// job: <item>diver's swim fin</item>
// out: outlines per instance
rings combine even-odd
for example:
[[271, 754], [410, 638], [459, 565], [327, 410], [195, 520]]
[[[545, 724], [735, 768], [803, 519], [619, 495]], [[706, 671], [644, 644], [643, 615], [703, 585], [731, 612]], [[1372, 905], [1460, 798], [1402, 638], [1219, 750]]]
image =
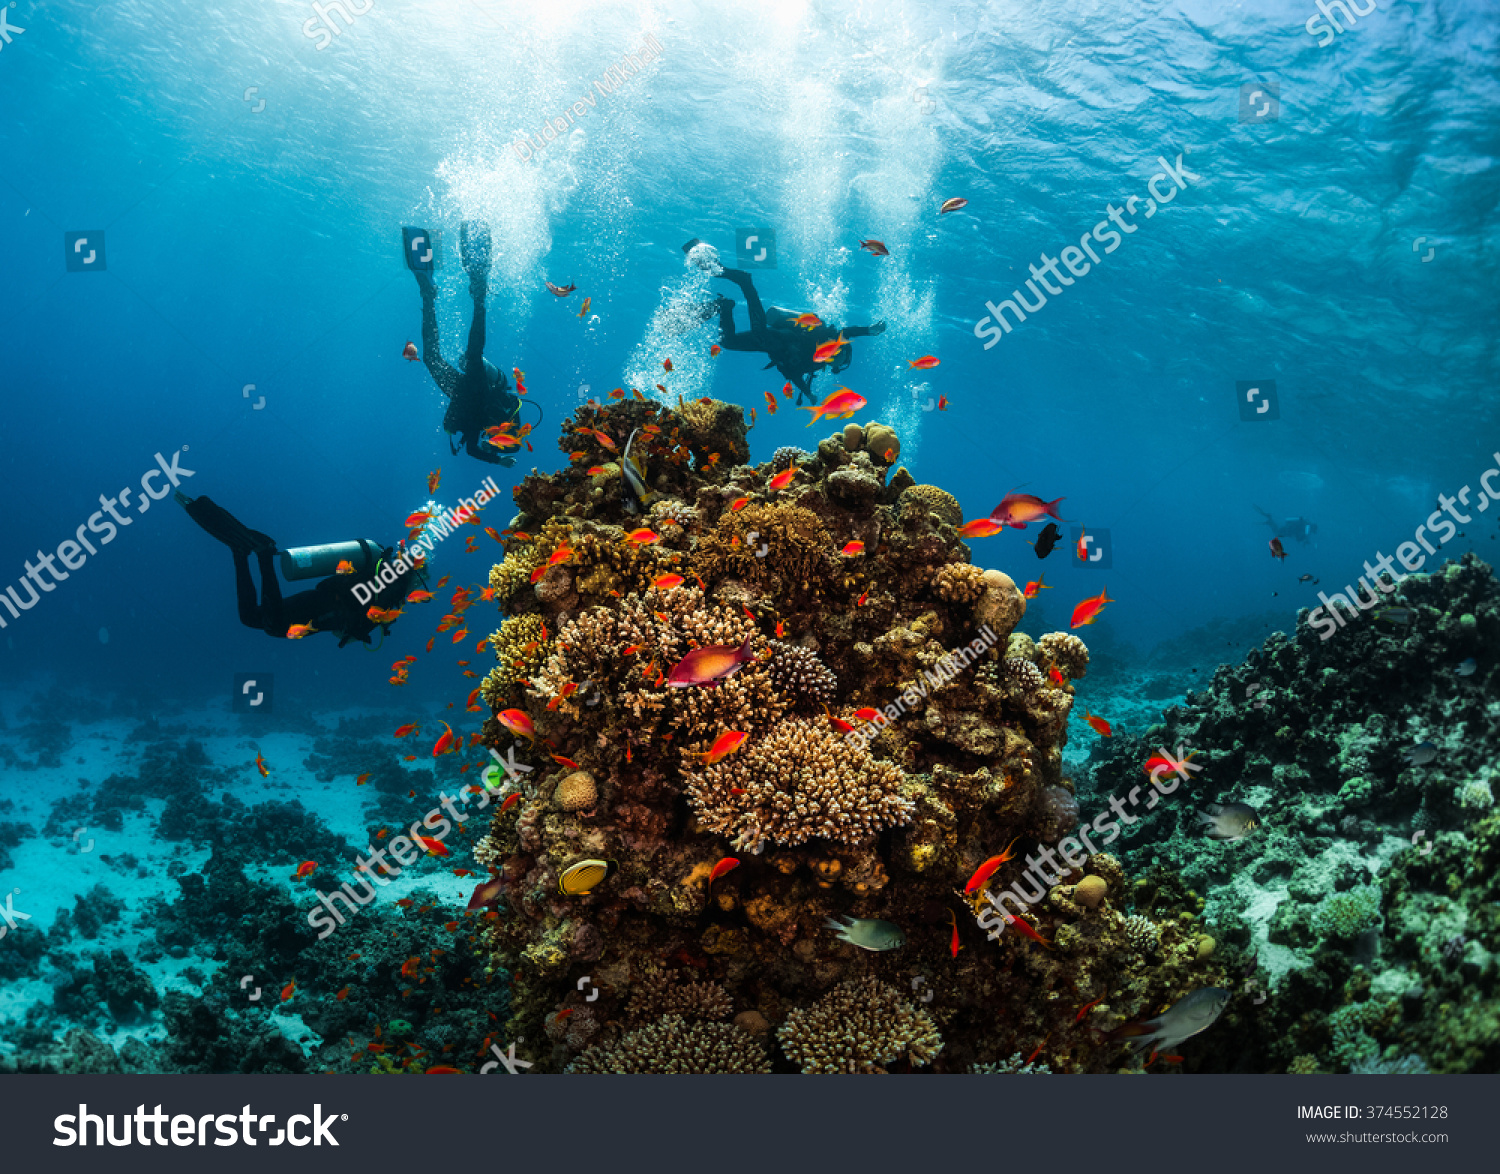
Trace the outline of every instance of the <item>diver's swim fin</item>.
[[488, 273], [491, 262], [492, 243], [488, 226], [484, 221], [461, 221], [460, 230], [460, 249], [463, 268], [472, 274], [476, 270], [484, 274]]
[[179, 494], [177, 499], [184, 507], [190, 516], [201, 528], [237, 553], [275, 553], [275, 543], [269, 536], [244, 526], [226, 510], [206, 496], [191, 499]]
[[703, 242], [698, 238], [694, 237], [682, 246], [682, 251], [686, 254], [690, 253], [692, 249]]

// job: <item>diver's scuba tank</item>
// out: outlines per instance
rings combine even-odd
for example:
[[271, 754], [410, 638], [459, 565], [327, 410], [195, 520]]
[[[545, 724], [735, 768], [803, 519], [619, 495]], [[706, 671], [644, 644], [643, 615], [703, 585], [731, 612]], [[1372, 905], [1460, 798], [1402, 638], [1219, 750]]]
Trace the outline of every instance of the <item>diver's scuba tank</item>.
[[366, 578], [375, 572], [381, 553], [380, 545], [370, 540], [353, 540], [344, 542], [294, 548], [282, 552], [280, 565], [282, 576], [289, 581], [326, 577], [337, 573], [338, 564], [346, 560], [354, 566], [354, 573], [350, 580]]

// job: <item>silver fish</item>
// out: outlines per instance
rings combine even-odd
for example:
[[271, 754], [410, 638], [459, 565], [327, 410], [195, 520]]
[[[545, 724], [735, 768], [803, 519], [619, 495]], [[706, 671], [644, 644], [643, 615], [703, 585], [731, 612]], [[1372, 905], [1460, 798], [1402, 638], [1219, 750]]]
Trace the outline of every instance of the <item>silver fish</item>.
[[639, 431], [639, 427], [631, 432], [620, 461], [621, 473], [625, 486], [624, 507], [627, 513], [632, 514], [640, 513], [648, 506], [655, 496], [645, 484], [642, 467], [632, 457], [631, 453], [634, 440]]
[[1424, 741], [1402, 753], [1402, 757], [1410, 766], [1424, 766], [1435, 760], [1438, 755], [1436, 746], [1431, 741]]
[[838, 938], [865, 950], [876, 952], [897, 949], [905, 944], [904, 932], [893, 923], [881, 920], [844, 917], [838, 920], [830, 918], [825, 921], [825, 927], [837, 931]]
[[1413, 621], [1414, 613], [1411, 609], [1403, 607], [1389, 607], [1377, 612], [1375, 618], [1402, 626], [1409, 626]]
[[1477, 663], [1474, 657], [1470, 657], [1465, 660], [1453, 670], [1458, 677], [1467, 677], [1473, 675], [1477, 668]]
[[1209, 828], [1208, 838], [1223, 841], [1232, 841], [1242, 839], [1259, 826], [1259, 814], [1253, 807], [1242, 803], [1209, 804], [1205, 811], [1198, 812], [1197, 816], [1202, 826]]
[[1157, 1051], [1173, 1048], [1187, 1039], [1207, 1029], [1219, 1018], [1232, 993], [1224, 988], [1200, 988], [1184, 997], [1161, 1015], [1151, 1020], [1126, 1025], [1114, 1033], [1115, 1038], [1125, 1039], [1137, 1050], [1151, 1049]]

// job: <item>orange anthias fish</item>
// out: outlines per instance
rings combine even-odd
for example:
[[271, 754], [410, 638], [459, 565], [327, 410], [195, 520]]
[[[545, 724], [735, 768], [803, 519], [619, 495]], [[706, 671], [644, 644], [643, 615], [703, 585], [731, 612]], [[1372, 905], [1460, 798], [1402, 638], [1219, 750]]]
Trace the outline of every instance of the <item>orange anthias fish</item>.
[[950, 951], [951, 957], [957, 958], [961, 945], [956, 916], [952, 910], [948, 910], [952, 924], [952, 936], [950, 946]]
[[1088, 540], [1085, 527], [1080, 527], [1080, 537], [1076, 546], [1076, 553], [1077, 557], [1080, 562], [1085, 562], [1089, 561], [1088, 550]]
[[1112, 729], [1109, 722], [1102, 718], [1086, 710], [1085, 720], [1096, 732], [1105, 737], [1112, 737]]
[[1070, 626], [1074, 628], [1095, 622], [1104, 605], [1117, 601], [1107, 597], [1107, 588], [1096, 597], [1091, 597], [1079, 603], [1073, 612]]
[[578, 770], [582, 769], [577, 762], [567, 757], [555, 754], [549, 755], [555, 761], [571, 770]]
[[300, 639], [305, 637], [318, 631], [315, 627], [310, 624], [294, 624], [289, 627], [286, 634], [286, 638], [291, 639]]
[[414, 977], [417, 975], [421, 960], [419, 956], [411, 956], [404, 962], [400, 968], [400, 974], [404, 977]]
[[577, 317], [581, 320], [586, 316], [591, 306], [591, 297], [587, 297], [586, 296]]
[[783, 396], [789, 399], [793, 397], [794, 391], [793, 384], [789, 381], [783, 384], [782, 392]]
[[663, 361], [663, 367], [665, 371], [669, 373], [673, 371], [673, 365], [671, 359], [668, 358]]
[[1054, 685], [1062, 688], [1066, 683], [1064, 675], [1055, 664], [1049, 668], [1048, 676]]
[[1270, 539], [1270, 548], [1273, 558], [1280, 560], [1285, 560], [1288, 556], [1279, 537]]
[[652, 586], [661, 589], [669, 589], [680, 585], [685, 581], [682, 576], [674, 574], [664, 574], [653, 580]]
[[639, 528], [625, 535], [625, 540], [636, 547], [660, 541], [660, 536], [647, 528]]
[[914, 369], [920, 369], [924, 370], [934, 368], [940, 364], [940, 360], [930, 354], [913, 361], [909, 361], [909, 368]]
[[696, 649], [686, 654], [671, 670], [666, 679], [666, 686], [674, 688], [697, 686], [713, 686], [732, 676], [754, 659], [751, 650], [751, 637], [747, 636], [741, 646], [713, 645]]
[[1035, 598], [1041, 589], [1053, 589], [1048, 585], [1043, 582], [1043, 575], [1037, 581], [1028, 581], [1025, 585], [1023, 593], [1024, 598], [1028, 599]]
[[738, 749], [748, 736], [745, 732], [727, 730], [720, 734], [709, 751], [702, 756], [703, 765], [711, 765], [719, 761]]
[[291, 879], [295, 881], [304, 879], [312, 875], [317, 870], [318, 864], [314, 861], [308, 860], [301, 863], [297, 868], [294, 875]]
[[355, 568], [351, 561], [346, 559], [339, 561], [336, 567], [336, 573], [342, 575], [355, 574]]
[[430, 601], [434, 596], [432, 592], [418, 589], [411, 592], [406, 598], [406, 602], [411, 603], [418, 603]]
[[710, 886], [718, 879], [739, 866], [741, 862], [737, 858], [729, 857], [724, 857], [715, 864], [711, 871], [708, 882]]
[[335, 996], [336, 1000], [341, 1001], [346, 1000], [351, 988], [346, 984]]
[[415, 732], [420, 728], [416, 723], [409, 723], [401, 726], [393, 733], [396, 738], [405, 737]]
[[536, 733], [533, 722], [525, 712], [515, 708], [501, 710], [496, 716], [501, 725], [514, 734], [530, 741], [535, 741]]
[[1160, 755], [1155, 755], [1148, 759], [1143, 768], [1146, 774], [1155, 777], [1158, 772], [1175, 771], [1184, 764], [1190, 761], [1198, 751], [1190, 751], [1180, 762]]
[[715, 357], [720, 353], [722, 348], [717, 344], [712, 344], [709, 352], [711, 357]]
[[983, 518], [968, 522], [958, 528], [957, 533], [960, 537], [969, 538], [990, 537], [1003, 531], [1004, 525], [989, 518]]
[[1075, 1023], [1081, 1021], [1089, 1011], [1103, 1001], [1108, 995], [1108, 991], [1086, 1004], [1079, 1010], [1075, 1018]]
[[1046, 516], [1062, 521], [1055, 508], [1064, 498], [1060, 497], [1048, 503], [1033, 495], [1011, 493], [1007, 495], [991, 513], [990, 519], [1017, 529], [1025, 529], [1028, 523]]
[[358, 786], [363, 786], [369, 781], [372, 772], [365, 772], [357, 777], [356, 784]]
[[1048, 949], [1052, 949], [1052, 943], [1040, 935], [1024, 918], [1014, 916], [1002, 910], [1001, 914], [1006, 920], [1009, 925], [1017, 929], [1024, 935], [1041, 944]]
[[424, 847], [428, 854], [441, 857], [448, 857], [450, 853], [440, 840], [430, 837], [418, 836], [414, 838]]
[[372, 606], [367, 611], [366, 615], [372, 622], [378, 625], [385, 625], [393, 623], [403, 614], [401, 609], [383, 609]]
[[431, 510], [421, 510], [413, 513], [405, 519], [404, 526], [409, 529], [418, 528], [426, 524], [433, 516]]
[[863, 240], [859, 242], [861, 248], [865, 249], [873, 256], [877, 257], [888, 256], [889, 251], [886, 245], [877, 239], [872, 238], [868, 240]]
[[731, 503], [730, 508], [731, 512], [736, 512], [742, 509], [749, 504], [750, 500], [748, 497], [741, 497], [736, 499]]
[[419, 357], [417, 348], [413, 342], [408, 340], [403, 348], [402, 357], [408, 361], [415, 362]]
[[269, 775], [269, 769], [261, 753], [258, 751], [255, 761], [255, 765], [263, 778]]
[[436, 1066], [425, 1069], [425, 1074], [462, 1074], [461, 1070], [455, 1067], [449, 1066]]
[[764, 393], [766, 399], [766, 403], [768, 414], [773, 415], [777, 412], [777, 403], [773, 393], [768, 391]]
[[824, 324], [815, 313], [808, 312], [796, 317], [792, 320], [793, 324], [808, 330], [814, 329]]
[[440, 468], [432, 471], [427, 475], [427, 484], [429, 493], [434, 493], [440, 484], [441, 472]]
[[940, 395], [939, 398], [937, 408], [940, 411], [946, 411], [948, 406], [948, 402], [945, 395]]
[[500, 805], [499, 809], [500, 813], [504, 813], [519, 802], [522, 794], [518, 791], [510, 793]]
[[863, 542], [855, 540], [850, 542], [841, 550], [841, 554], [845, 556], [850, 556], [860, 554], [864, 552], [865, 547]]
[[813, 356], [814, 362], [822, 363], [831, 361], [843, 347], [849, 344], [848, 340], [840, 333], [836, 339], [823, 343], [816, 348]]
[[1010, 842], [1002, 853], [987, 860], [977, 869], [970, 879], [964, 890], [966, 895], [974, 893], [982, 889], [990, 878], [1002, 864], [1014, 858], [1013, 848], [1020, 836]]
[[436, 757], [443, 754], [455, 752], [461, 747], [462, 735], [456, 736], [448, 723], [443, 722], [446, 733], [438, 739], [433, 748], [432, 755]]
[[942, 204], [939, 210], [939, 215], [962, 209], [967, 206], [969, 200], [959, 197], [955, 197], [947, 200]]
[[535, 585], [552, 567], [568, 561], [574, 555], [574, 550], [565, 542], [560, 544], [545, 563], [532, 572], [530, 581]]
[[792, 467], [774, 476], [768, 484], [768, 489], [772, 492], [779, 491], [791, 483], [798, 470], [798, 466], [794, 465]]
[[855, 716], [866, 722], [872, 721], [878, 716], [880, 716], [880, 711], [871, 707], [863, 707], [856, 710]]
[[284, 987], [280, 993], [280, 1001], [283, 1002], [289, 1001], [295, 993], [297, 981], [293, 980]]

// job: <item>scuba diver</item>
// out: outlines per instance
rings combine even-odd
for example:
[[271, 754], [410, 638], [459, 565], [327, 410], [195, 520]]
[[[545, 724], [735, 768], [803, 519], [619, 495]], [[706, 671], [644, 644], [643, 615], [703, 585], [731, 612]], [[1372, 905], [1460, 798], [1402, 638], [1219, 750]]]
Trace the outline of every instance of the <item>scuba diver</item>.
[[[738, 285], [745, 298], [750, 330], [737, 332], [733, 322], [734, 299], [720, 296], [702, 308], [705, 317], [716, 311], [719, 316], [722, 346], [726, 350], [763, 353], [770, 359], [765, 368], [774, 367], [799, 390], [797, 404], [815, 402], [810, 386], [813, 375], [826, 368], [840, 374], [852, 363], [852, 347], [844, 347], [828, 363], [816, 363], [813, 356], [818, 346], [839, 337], [840, 330], [825, 323], [809, 330], [794, 325], [798, 314], [776, 306], [764, 308], [748, 271], [721, 267], [716, 250], [695, 238], [683, 246], [683, 251], [703, 270]], [[845, 340], [880, 334], [886, 329], [883, 320], [871, 326], [847, 326], [841, 331]]]
[[1279, 522], [1270, 514], [1256, 506], [1252, 506], [1271, 530], [1274, 538], [1292, 539], [1301, 544], [1308, 544], [1318, 529], [1317, 525], [1300, 516]]
[[430, 272], [414, 271], [422, 298], [422, 362], [435, 382], [450, 401], [443, 423], [452, 455], [460, 452], [452, 437], [457, 434], [470, 457], [508, 467], [515, 464], [514, 455], [505, 455], [483, 440], [486, 429], [519, 419], [521, 401], [512, 391], [504, 373], [483, 357], [486, 335], [486, 300], [492, 247], [487, 224], [479, 221], [464, 221], [460, 227], [460, 249], [463, 266], [468, 274], [474, 309], [465, 352], [457, 369], [442, 357], [435, 306], [436, 288]]
[[[387, 632], [390, 625], [369, 618], [368, 609], [399, 609], [412, 580], [424, 573], [414, 566], [377, 591], [362, 605], [353, 589], [378, 574], [382, 566], [396, 559], [397, 551], [363, 540], [281, 551], [282, 572], [288, 580], [321, 578], [314, 588], [283, 598], [277, 578], [276, 543], [268, 535], [249, 529], [205, 495], [194, 499], [179, 491], [173, 497], [202, 529], [229, 547], [234, 559], [239, 617], [243, 624], [277, 638], [298, 638], [321, 631], [337, 632], [341, 649], [353, 639], [370, 644], [370, 634], [378, 627]], [[249, 554], [257, 556], [261, 579], [259, 603], [250, 571]], [[339, 566], [353, 567], [353, 572], [336, 573]]]

